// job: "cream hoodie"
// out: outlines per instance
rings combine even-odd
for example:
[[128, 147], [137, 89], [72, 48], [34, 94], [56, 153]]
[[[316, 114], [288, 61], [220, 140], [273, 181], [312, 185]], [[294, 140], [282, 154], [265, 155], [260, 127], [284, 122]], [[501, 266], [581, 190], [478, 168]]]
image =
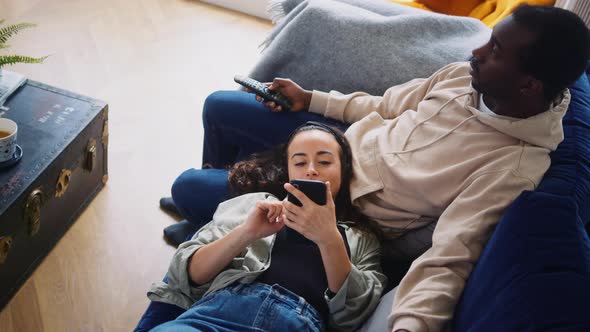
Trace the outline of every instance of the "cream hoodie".
[[371, 96], [360, 92], [344, 95], [334, 91], [327, 93], [314, 91], [309, 111], [352, 124], [346, 133], [354, 154], [354, 177], [351, 183], [352, 202], [366, 215], [377, 221], [391, 240], [410, 229], [424, 226], [437, 219], [438, 223], [434, 231], [432, 247], [414, 261], [410, 269], [399, 285], [393, 310], [389, 320], [393, 330], [404, 329], [411, 331], [439, 331], [446, 327], [452, 317], [455, 306], [473, 266], [506, 207], [524, 190], [534, 190], [550, 165], [549, 153], [563, 140], [562, 120], [570, 100], [569, 90], [564, 91], [563, 97], [555, 101], [550, 110], [526, 119], [520, 119], [485, 113], [478, 110], [479, 93], [472, 89], [469, 63], [455, 63], [444, 67], [427, 79], [417, 79], [388, 89], [383, 96]]

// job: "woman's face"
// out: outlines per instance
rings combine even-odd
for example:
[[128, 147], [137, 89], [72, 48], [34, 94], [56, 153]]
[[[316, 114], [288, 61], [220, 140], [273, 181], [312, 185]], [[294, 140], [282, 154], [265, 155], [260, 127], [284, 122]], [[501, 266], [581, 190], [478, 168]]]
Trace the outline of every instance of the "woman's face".
[[287, 150], [288, 167], [289, 180], [296, 179], [319, 180], [324, 182], [329, 181], [331, 185], [332, 196], [336, 197], [339, 191], [341, 184], [341, 171], [340, 146], [334, 137], [329, 133], [319, 130], [309, 130], [298, 133], [292, 140]]

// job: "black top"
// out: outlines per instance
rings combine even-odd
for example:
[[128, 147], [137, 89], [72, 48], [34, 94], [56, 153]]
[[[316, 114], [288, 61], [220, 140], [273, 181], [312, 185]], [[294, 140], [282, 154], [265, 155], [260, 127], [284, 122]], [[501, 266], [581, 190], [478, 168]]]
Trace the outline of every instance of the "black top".
[[[302, 297], [317, 310], [322, 318], [327, 319], [329, 312], [327, 304], [324, 298], [324, 293], [328, 288], [328, 284], [324, 267], [319, 248], [316, 244], [290, 228], [285, 227], [277, 233], [273, 249], [271, 255], [271, 264], [267, 270], [260, 275], [257, 281], [272, 285], [273, 284], [279, 284], [294, 293]], [[344, 241], [348, 256], [350, 258], [350, 250], [344, 229], [339, 226], [338, 229]]]

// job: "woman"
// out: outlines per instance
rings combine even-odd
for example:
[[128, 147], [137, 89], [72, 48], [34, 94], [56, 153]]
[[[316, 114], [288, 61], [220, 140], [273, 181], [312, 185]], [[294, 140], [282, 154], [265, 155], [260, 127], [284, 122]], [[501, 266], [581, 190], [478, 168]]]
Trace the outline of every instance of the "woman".
[[[351, 150], [343, 134], [321, 123], [307, 123], [293, 132], [282, 153], [243, 162], [235, 166], [230, 176], [230, 183], [239, 190], [265, 187], [270, 188], [291, 179], [319, 180], [326, 183], [326, 205], [317, 205], [292, 185], [285, 183], [283, 188], [302, 202], [301, 207], [264, 192], [243, 195], [221, 203], [211, 221], [196, 233], [192, 240], [182, 244], [175, 254], [168, 272], [168, 283], [155, 283], [148, 294], [151, 300], [170, 303], [189, 309], [176, 319], [158, 326], [155, 331], [183, 329], [230, 331], [322, 331], [327, 327], [343, 330], [356, 330], [372, 312], [378, 303], [386, 277], [381, 273], [378, 240], [359, 219], [356, 223], [345, 222], [342, 218], [355, 216], [348, 189], [352, 165]], [[269, 172], [250, 172], [261, 167]], [[274, 164], [268, 161], [274, 158], [280, 157]]]

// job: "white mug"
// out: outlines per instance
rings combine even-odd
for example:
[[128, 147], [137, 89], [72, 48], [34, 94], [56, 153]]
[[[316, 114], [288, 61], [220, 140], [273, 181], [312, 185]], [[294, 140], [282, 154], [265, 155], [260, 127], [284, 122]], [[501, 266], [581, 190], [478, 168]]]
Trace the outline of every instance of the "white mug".
[[16, 143], [18, 128], [17, 124], [13, 121], [9, 119], [5, 118], [0, 118], [0, 162], [4, 162], [12, 159], [14, 154], [16, 150]]

